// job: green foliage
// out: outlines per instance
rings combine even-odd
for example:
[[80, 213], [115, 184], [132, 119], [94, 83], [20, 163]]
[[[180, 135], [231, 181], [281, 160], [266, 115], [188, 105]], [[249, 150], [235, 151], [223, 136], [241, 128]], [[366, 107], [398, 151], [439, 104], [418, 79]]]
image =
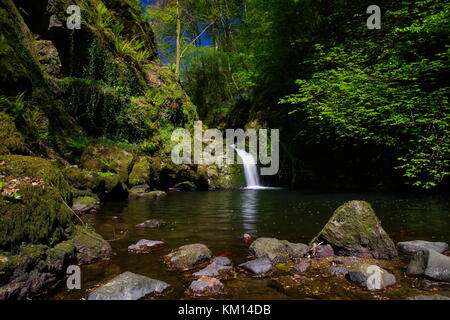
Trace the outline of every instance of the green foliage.
[[[443, 80], [449, 77], [448, 66], [449, 48], [441, 40], [450, 36], [449, 20], [450, 4], [427, 0], [403, 4], [401, 10], [386, 10], [382, 31], [369, 33], [360, 29], [361, 35], [356, 37], [353, 29], [347, 30], [345, 41], [339, 43], [317, 44], [311, 57], [305, 63], [314, 71], [296, 82], [299, 87], [299, 92], [288, 96], [280, 101], [295, 106], [289, 114], [300, 113], [306, 115], [306, 122], [299, 132], [297, 138], [314, 143], [332, 144], [335, 148], [349, 144], [360, 146], [366, 144], [394, 152], [398, 160], [396, 168], [401, 171], [407, 182], [415, 186], [427, 189], [437, 186], [450, 172], [450, 125], [449, 100], [450, 86]], [[402, 22], [402, 18], [409, 14], [409, 20]]]
[[21, 116], [22, 113], [26, 107], [26, 102], [24, 102], [24, 98], [25, 92], [23, 92], [14, 97], [6, 97], [2, 95], [0, 95], [0, 112], [4, 112], [12, 117], [14, 120]]

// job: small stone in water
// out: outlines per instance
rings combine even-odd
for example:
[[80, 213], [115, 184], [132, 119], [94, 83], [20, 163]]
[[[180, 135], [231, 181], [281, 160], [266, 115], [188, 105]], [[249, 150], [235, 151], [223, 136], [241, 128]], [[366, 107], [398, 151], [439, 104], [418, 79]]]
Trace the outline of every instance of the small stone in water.
[[348, 269], [341, 267], [331, 267], [329, 269], [328, 267], [328, 271], [332, 274], [337, 275], [346, 275], [348, 273]]
[[298, 273], [302, 273], [306, 272], [309, 268], [311, 264], [309, 263], [311, 262], [301, 262], [297, 264], [294, 267], [294, 268]]
[[128, 247], [128, 251], [132, 253], [148, 253], [155, 250], [160, 249], [166, 246], [167, 244], [161, 241], [155, 241], [143, 239], [139, 241], [135, 244], [131, 245]]
[[331, 245], [327, 244], [328, 245], [321, 245], [316, 248], [315, 255], [316, 258], [329, 257], [334, 256], [334, 251]]
[[271, 262], [267, 257], [260, 258], [253, 260], [247, 262], [239, 265], [239, 267], [240, 267], [255, 274], [262, 274], [268, 272], [273, 269], [272, 268], [272, 264]]
[[223, 290], [224, 286], [218, 279], [211, 277], [203, 276], [200, 278], [192, 282], [189, 288], [194, 294], [199, 294], [218, 293]]
[[218, 256], [220, 257], [216, 257], [211, 261], [214, 263], [219, 264], [217, 265], [227, 266], [231, 265], [231, 261], [228, 257]]
[[244, 234], [243, 236], [244, 242], [246, 245], [250, 245], [255, 241], [255, 237], [252, 236], [248, 234]]

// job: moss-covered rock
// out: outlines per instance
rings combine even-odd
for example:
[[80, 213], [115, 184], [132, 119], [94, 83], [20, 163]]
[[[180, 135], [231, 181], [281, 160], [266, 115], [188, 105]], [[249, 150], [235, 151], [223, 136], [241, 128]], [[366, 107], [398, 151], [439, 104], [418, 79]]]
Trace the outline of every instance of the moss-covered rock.
[[59, 243], [52, 248], [51, 248], [46, 252], [47, 256], [45, 262], [46, 268], [49, 272], [58, 273], [64, 272], [66, 267], [72, 263], [76, 263], [76, 252], [74, 244], [70, 241], [66, 241]]
[[25, 144], [24, 140], [22, 136], [18, 131], [15, 124], [9, 116], [2, 112], [0, 112], [0, 142], [1, 140], [0, 154], [7, 154], [11, 153], [20, 154], [27, 154], [28, 150]]
[[84, 214], [82, 213], [87, 213], [93, 209], [97, 208], [99, 204], [98, 200], [92, 197], [86, 196], [82, 197], [79, 197], [74, 199], [72, 207], [72, 210], [77, 213]]
[[250, 245], [249, 250], [251, 254], [258, 258], [266, 257], [267, 258], [274, 262], [285, 262], [292, 258], [300, 258], [304, 256], [307, 252], [309, 248], [308, 245], [299, 243], [291, 243], [285, 240], [280, 240], [273, 238], [266, 238], [262, 237], [257, 239]]
[[199, 180], [203, 179], [206, 180], [208, 185], [210, 189], [233, 189], [238, 188], [245, 187], [245, 177], [242, 166], [243, 165], [235, 164], [233, 165], [223, 165], [225, 166], [211, 165], [206, 166], [204, 165], [199, 165], [197, 171]]
[[147, 184], [149, 183], [150, 173], [150, 161], [149, 157], [140, 157], [133, 166], [132, 170], [129, 176], [129, 186], [133, 186]]
[[126, 198], [128, 194], [128, 189], [124, 182], [122, 182], [118, 174], [110, 172], [94, 172], [89, 170], [76, 168], [77, 167], [68, 167], [62, 171], [71, 186], [78, 190], [74, 192], [74, 196], [90, 196], [94, 197], [94, 194], [98, 194], [102, 199], [106, 199], [110, 197]]
[[337, 255], [345, 255], [367, 257], [373, 257], [377, 259], [393, 259], [398, 257], [396, 246], [384, 230], [371, 205], [364, 201], [351, 201], [344, 204], [338, 208], [322, 230], [311, 242], [316, 243], [323, 242], [331, 245]]
[[105, 173], [114, 173], [118, 174], [119, 178], [122, 183], [127, 183], [129, 172], [133, 162], [133, 155], [126, 151], [117, 147], [112, 147], [95, 144], [91, 144], [84, 150], [80, 160], [81, 166], [86, 169], [96, 172]]
[[182, 246], [175, 250], [171, 253], [165, 257], [166, 260], [172, 268], [183, 270], [188, 270], [193, 268], [197, 265], [203, 262], [209, 261], [212, 255], [212, 254], [209, 248], [202, 244], [192, 244], [188, 245]]
[[49, 161], [38, 158], [13, 155], [15, 156], [0, 156], [0, 175], [4, 176], [6, 187], [2, 189], [0, 197], [0, 248], [7, 250], [17, 247], [23, 242], [37, 244], [53, 245], [66, 238], [65, 229], [72, 225], [73, 213], [65, 201], [70, 200], [70, 187], [61, 172], [52, 165]]
[[91, 228], [86, 226], [75, 226], [74, 235], [69, 241], [71, 243], [75, 246], [76, 252], [77, 260], [79, 264], [89, 264], [99, 260], [105, 259], [109, 258], [112, 252], [112, 249], [109, 243], [106, 241], [97, 233]]

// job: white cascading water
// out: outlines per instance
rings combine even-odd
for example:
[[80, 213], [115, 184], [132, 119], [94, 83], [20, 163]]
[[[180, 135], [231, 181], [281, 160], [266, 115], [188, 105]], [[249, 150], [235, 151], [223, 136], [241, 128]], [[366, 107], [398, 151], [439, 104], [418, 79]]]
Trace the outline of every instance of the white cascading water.
[[263, 188], [260, 184], [258, 170], [257, 171], [256, 161], [253, 155], [249, 153], [244, 150], [239, 149], [234, 145], [231, 146], [236, 150], [237, 154], [241, 157], [243, 164], [243, 165], [247, 188]]

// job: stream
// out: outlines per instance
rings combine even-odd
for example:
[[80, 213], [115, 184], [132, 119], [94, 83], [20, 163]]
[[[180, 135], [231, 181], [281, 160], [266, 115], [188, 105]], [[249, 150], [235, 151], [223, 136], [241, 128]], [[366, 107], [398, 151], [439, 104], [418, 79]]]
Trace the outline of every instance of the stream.
[[[96, 214], [84, 216], [106, 240], [120, 237], [122, 231], [129, 231], [123, 239], [111, 242], [114, 254], [110, 260], [92, 265], [82, 267], [82, 289], [69, 291], [63, 282], [43, 299], [84, 299], [88, 291], [102, 283], [125, 271], [133, 272], [168, 282], [174, 288], [162, 299], [178, 299], [187, 298], [184, 292], [192, 280], [188, 277], [192, 272], [169, 271], [160, 257], [180, 246], [195, 243], [203, 243], [211, 249], [214, 255], [224, 254], [230, 257], [234, 264], [248, 261], [248, 249], [241, 238], [245, 232], [258, 237], [262, 236], [288, 240], [292, 242], [308, 243], [323, 227], [337, 207], [349, 200], [365, 200], [372, 204], [385, 229], [395, 242], [417, 239], [450, 242], [450, 198], [441, 196], [429, 196], [412, 194], [362, 193], [319, 193], [281, 189], [241, 189], [234, 190], [183, 192], [171, 192], [164, 198], [156, 200], [144, 199], [105, 203]], [[301, 299], [310, 297], [303, 294], [286, 294], [271, 285], [270, 279], [256, 279], [238, 272], [236, 279], [225, 280], [226, 294], [220, 298], [239, 299]], [[168, 243], [168, 247], [148, 254], [131, 254], [127, 252], [127, 247], [141, 239], [160, 240]], [[135, 225], [151, 218], [167, 221], [169, 225], [157, 230], [136, 230]], [[327, 299], [342, 298], [373, 298], [362, 294], [333, 290], [329, 295], [319, 296]], [[391, 294], [391, 298], [403, 298], [412, 294], [418, 294], [416, 290], [405, 289]], [[409, 287], [413, 285], [409, 280], [404, 286]]]

